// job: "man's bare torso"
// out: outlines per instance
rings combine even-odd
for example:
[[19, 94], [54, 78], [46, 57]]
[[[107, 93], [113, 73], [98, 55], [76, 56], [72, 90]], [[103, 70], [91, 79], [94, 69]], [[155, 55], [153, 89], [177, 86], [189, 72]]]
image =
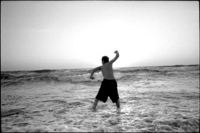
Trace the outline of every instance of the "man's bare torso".
[[110, 62], [103, 64], [101, 67], [101, 69], [104, 79], [115, 79], [113, 72], [112, 63], [108, 63]]

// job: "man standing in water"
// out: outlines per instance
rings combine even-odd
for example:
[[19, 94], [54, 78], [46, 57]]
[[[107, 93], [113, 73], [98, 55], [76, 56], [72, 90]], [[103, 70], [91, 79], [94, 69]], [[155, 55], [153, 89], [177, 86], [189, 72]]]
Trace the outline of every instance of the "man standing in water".
[[113, 66], [112, 68], [113, 63], [117, 60], [119, 56], [119, 52], [117, 51], [115, 51], [116, 55], [110, 62], [109, 59], [107, 56], [103, 56], [102, 59], [102, 66], [97, 67], [92, 70], [90, 78], [93, 79], [94, 79], [93, 74], [98, 71], [101, 70], [104, 78], [103, 80], [100, 88], [93, 105], [93, 109], [95, 110], [99, 100], [104, 102], [105, 103], [107, 101], [108, 95], [114, 104], [115, 102], [118, 109], [120, 108], [119, 96], [118, 94], [117, 83], [114, 76], [113, 71]]

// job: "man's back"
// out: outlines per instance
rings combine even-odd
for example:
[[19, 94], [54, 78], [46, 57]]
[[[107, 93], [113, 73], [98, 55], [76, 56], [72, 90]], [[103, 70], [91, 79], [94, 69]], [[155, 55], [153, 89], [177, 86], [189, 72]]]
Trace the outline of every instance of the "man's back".
[[112, 63], [109, 62], [104, 64], [101, 66], [101, 68], [104, 79], [115, 79], [113, 72]]

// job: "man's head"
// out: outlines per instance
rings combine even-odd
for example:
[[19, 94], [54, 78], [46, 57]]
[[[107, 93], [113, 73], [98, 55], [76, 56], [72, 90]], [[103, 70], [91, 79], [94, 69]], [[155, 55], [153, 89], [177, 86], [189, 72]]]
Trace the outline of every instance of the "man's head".
[[109, 62], [109, 58], [107, 56], [103, 56], [102, 59], [102, 64], [104, 64], [108, 62]]

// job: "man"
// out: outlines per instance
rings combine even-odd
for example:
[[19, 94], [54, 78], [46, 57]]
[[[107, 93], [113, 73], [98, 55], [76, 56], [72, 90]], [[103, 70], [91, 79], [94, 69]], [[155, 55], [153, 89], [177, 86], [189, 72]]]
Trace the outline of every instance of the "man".
[[102, 66], [97, 67], [92, 70], [90, 78], [93, 79], [94, 79], [93, 74], [98, 71], [101, 70], [104, 78], [103, 80], [100, 88], [93, 105], [93, 109], [95, 110], [99, 100], [104, 102], [105, 103], [107, 101], [108, 95], [114, 104], [115, 102], [118, 109], [120, 108], [119, 96], [118, 94], [117, 83], [114, 76], [113, 71], [113, 66], [112, 68], [113, 63], [117, 60], [119, 56], [119, 52], [117, 51], [115, 51], [116, 55], [110, 62], [109, 59], [107, 56], [103, 56], [102, 59]]

